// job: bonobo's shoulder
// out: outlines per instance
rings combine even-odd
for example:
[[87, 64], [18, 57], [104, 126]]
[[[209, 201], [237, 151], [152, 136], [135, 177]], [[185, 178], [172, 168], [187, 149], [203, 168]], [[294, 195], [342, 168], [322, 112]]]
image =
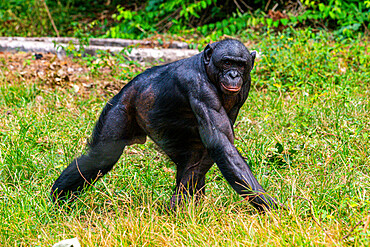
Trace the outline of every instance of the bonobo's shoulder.
[[163, 68], [165, 73], [169, 73], [175, 78], [181, 80], [187, 79], [195, 74], [200, 70], [202, 65], [201, 60], [201, 54], [198, 54], [191, 57], [179, 60], [175, 62], [164, 65]]
[[144, 73], [154, 73], [152, 72], [163, 73], [171, 72], [173, 73], [184, 72], [183, 69], [186, 69], [187, 71], [194, 70], [198, 69], [200, 61], [201, 61], [201, 53], [200, 53], [193, 56], [179, 60], [166, 64], [152, 67], [143, 72]]
[[146, 70], [135, 78], [134, 77], [135, 84], [139, 85], [144, 83], [145, 84], [157, 85], [161, 87], [171, 86], [178, 85], [186, 86], [187, 85], [198, 78], [199, 76], [205, 76], [205, 73], [202, 74], [201, 72], [203, 64], [201, 62], [201, 53], [194, 56], [176, 61], [168, 64], [153, 67]]
[[171, 69], [172, 72], [174, 76], [180, 84], [182, 84], [193, 87], [193, 83], [197, 84], [202, 81], [204, 81], [207, 77], [204, 65], [202, 59], [202, 53], [200, 53], [196, 55], [186, 59], [181, 60], [177, 61], [180, 63], [174, 65]]

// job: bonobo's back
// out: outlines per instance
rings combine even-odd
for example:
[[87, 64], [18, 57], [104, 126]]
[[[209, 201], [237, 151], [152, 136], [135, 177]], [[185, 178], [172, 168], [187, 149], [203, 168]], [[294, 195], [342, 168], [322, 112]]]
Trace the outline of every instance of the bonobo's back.
[[199, 70], [203, 69], [201, 61], [202, 53], [197, 54], [197, 55], [170, 63], [163, 65], [153, 67], [146, 70], [131, 81], [136, 84], [139, 88], [151, 86], [158, 84], [157, 86], [165, 87], [178, 82], [183, 83], [194, 78]]

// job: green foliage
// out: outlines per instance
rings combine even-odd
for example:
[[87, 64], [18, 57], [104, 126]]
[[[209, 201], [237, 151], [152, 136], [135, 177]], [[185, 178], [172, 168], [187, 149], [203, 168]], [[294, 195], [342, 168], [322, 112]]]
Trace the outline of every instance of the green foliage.
[[237, 34], [241, 31], [239, 30], [244, 30], [253, 23], [255, 25], [257, 25], [258, 21], [255, 17], [254, 19], [251, 14], [245, 14], [243, 15], [239, 13], [237, 14], [233, 14], [233, 16], [227, 19], [224, 19], [221, 21], [216, 22], [197, 27], [197, 31], [201, 33], [204, 36], [210, 36], [210, 39], [214, 40], [218, 39], [224, 35], [233, 35]]
[[[99, 12], [102, 6], [108, 8], [103, 4], [96, 1], [86, 1], [82, 2], [78, 0], [65, 0], [59, 1], [49, 0], [7, 0], [5, 1], [0, 1], [0, 36], [56, 36], [56, 32], [53, 27], [49, 16], [47, 10], [49, 11], [58, 31], [61, 36], [73, 36], [75, 32], [75, 27], [79, 26], [82, 30], [86, 30], [85, 20], [92, 20], [98, 16], [94, 11]], [[101, 22], [96, 20], [91, 22], [95, 24], [93, 30], [95, 35], [100, 32], [102, 28], [107, 26], [107, 20]], [[44, 2], [45, 1], [48, 8], [45, 7]]]
[[[46, 0], [47, 6], [61, 36], [75, 36], [77, 28], [93, 37], [101, 37], [139, 39], [146, 38], [158, 33], [164, 33], [175, 34], [182, 37], [195, 38], [203, 37], [208, 41], [217, 40], [224, 36], [236, 36], [248, 29], [265, 31], [269, 29], [280, 31], [288, 27], [296, 27], [309, 26], [315, 29], [333, 30], [335, 35], [346, 37], [354, 37], [359, 33], [367, 34], [370, 27], [370, 1], [340, 0], [328, 0], [324, 1], [310, 0], [301, 1], [302, 5], [294, 4], [294, 0], [281, 3], [272, 11], [273, 5], [270, 1], [258, 0], [248, 3], [252, 9], [246, 7], [241, 3], [237, 6], [234, 1], [200, 0], [196, 1], [192, 0], [181, 1], [177, 0], [148, 0], [141, 2], [120, 1], [111, 1], [106, 2], [101, 0], [90, 1], [70, 0], [56, 1]], [[50, 18], [42, 0], [11, 0], [0, 2], [0, 35], [7, 36], [55, 36], [56, 32], [52, 26]], [[112, 9], [116, 9], [116, 13], [111, 15]]]
[[[0, 1], [0, 36], [55, 36], [57, 35], [51, 23], [50, 17], [48, 15], [47, 10], [44, 4], [44, 0], [9, 0], [9, 1]], [[65, 35], [70, 35], [72, 30], [70, 26], [73, 22], [71, 15], [73, 11], [70, 7], [72, 0], [67, 0], [63, 6], [59, 1], [50, 1], [45, 0], [47, 6], [60, 34]]]
[[132, 11], [118, 5], [117, 12], [113, 17], [118, 23], [107, 32], [106, 37], [123, 38], [142, 38], [147, 37], [156, 33], [168, 32], [173, 34], [186, 35], [197, 35], [205, 37], [207, 41], [216, 40], [225, 35], [230, 36], [240, 35], [245, 30], [249, 28], [266, 30], [267, 29], [274, 29], [280, 31], [285, 28], [306, 25], [310, 25], [319, 29], [333, 29], [335, 35], [347, 37], [353, 37], [360, 32], [367, 32], [370, 26], [370, 2], [347, 1], [341, 0], [319, 1], [305, 1], [303, 7], [296, 11], [289, 12], [278, 17], [270, 16], [280, 12], [272, 12], [268, 15], [259, 8], [253, 11], [245, 11], [242, 13], [235, 7], [232, 13], [225, 12], [225, 7], [220, 5], [217, 1], [184, 1], [186, 2], [175, 0], [162, 2], [157, 0], [147, 1], [146, 7], [136, 11]]
[[147, 37], [152, 33], [167, 31], [173, 33], [177, 33], [186, 29], [190, 19], [200, 18], [200, 13], [215, 3], [215, 0], [204, 0], [195, 2], [190, 0], [185, 1], [177, 0], [166, 1], [158, 0], [151, 0], [147, 2], [146, 7], [137, 11], [126, 10], [123, 6], [117, 6], [118, 14], [114, 14], [112, 17], [120, 23], [113, 27], [107, 32], [106, 37], [119, 38], [131, 38], [131, 39]]
[[302, 16], [298, 17], [301, 22], [307, 20], [322, 26], [325, 28], [335, 29], [335, 33], [349, 37], [353, 37], [359, 31], [367, 31], [370, 27], [370, 2], [365, 0], [365, 2], [354, 0], [339, 0], [319, 1], [305, 0], [304, 3], [307, 9]]
[[[259, 85], [276, 90], [295, 90], [295, 88], [302, 88], [312, 92], [318, 92], [323, 91], [329, 87], [340, 84], [344, 81], [361, 81], [370, 85], [370, 61], [369, 48], [359, 39], [340, 39], [332, 45], [327, 45], [333, 38], [332, 34], [324, 32], [314, 32], [310, 29], [301, 30], [287, 29], [279, 35], [272, 35], [268, 32], [263, 34], [263, 41], [256, 49], [262, 51], [262, 58], [257, 64], [257, 72], [260, 76]], [[352, 59], [355, 55], [358, 59]], [[272, 47], [270, 43], [274, 44]]]
[[32, 0], [28, 1], [22, 0], [11, 0], [7, 1], [0, 1], [0, 36], [25, 36], [44, 35], [50, 32], [52, 27], [48, 21], [47, 13], [45, 12], [41, 1], [37, 0]]

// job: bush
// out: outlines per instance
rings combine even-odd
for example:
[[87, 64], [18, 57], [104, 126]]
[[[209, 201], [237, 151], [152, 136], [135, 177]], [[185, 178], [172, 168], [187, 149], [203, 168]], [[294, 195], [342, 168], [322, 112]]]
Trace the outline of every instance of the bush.
[[[172, 1], [150, 0], [136, 10], [131, 10], [119, 5], [113, 18], [117, 23], [106, 33], [105, 37], [120, 38], [144, 38], [154, 34], [166, 32], [179, 35], [188, 34], [206, 37], [215, 40], [224, 35], [237, 35], [247, 28], [262, 29], [274, 29], [279, 31], [290, 26], [294, 27], [309, 26], [317, 29], [333, 30], [338, 36], [353, 37], [359, 32], [367, 33], [370, 26], [370, 1], [339, 0], [321, 1], [313, 1], [307, 0], [302, 4], [289, 2], [284, 5], [272, 4], [268, 1], [254, 1], [254, 5], [242, 8], [241, 5], [236, 5], [237, 1], [230, 1], [226, 3], [214, 0], [188, 1], [170, 0]], [[268, 10], [266, 7], [273, 8]]]
[[216, 40], [225, 35], [235, 36], [240, 34], [247, 29], [266, 31], [272, 29], [279, 32], [288, 27], [311, 27], [318, 30], [331, 30], [336, 35], [346, 37], [354, 37], [359, 33], [367, 34], [370, 27], [370, 0], [361, 1], [349, 0], [331, 0], [321, 1], [315, 0], [293, 1], [275, 1], [255, 0], [247, 4], [240, 0], [228, 1], [206, 0], [173, 0], [122, 1], [114, 0], [110, 1], [96, 0], [92, 1], [72, 0], [62, 0], [58, 1], [46, 0], [47, 9], [44, 4], [44, 0], [10, 0], [0, 2], [0, 36], [55, 36], [56, 32], [52, 25], [48, 14], [48, 8], [50, 13], [61, 36], [74, 36], [82, 31], [93, 37], [100, 36], [114, 38], [143, 39], [158, 33], [165, 33], [190, 38], [206, 38], [206, 41]]

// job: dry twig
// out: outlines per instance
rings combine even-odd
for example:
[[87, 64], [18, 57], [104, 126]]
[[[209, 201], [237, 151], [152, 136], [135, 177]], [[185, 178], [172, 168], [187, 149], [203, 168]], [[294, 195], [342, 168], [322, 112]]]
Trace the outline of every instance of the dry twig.
[[48, 7], [45, 1], [46, 0], [43, 0], [43, 3], [48, 15], [54, 29], [56, 33], [58, 38], [60, 37], [59, 32], [55, 24], [50, 12]]
[[342, 241], [349, 237], [352, 232], [353, 232], [356, 227], [357, 229], [357, 225], [358, 226], [362, 223], [363, 223], [361, 219], [355, 226], [351, 228], [349, 232], [342, 238]]
[[[97, 187], [92, 184], [99, 179], [98, 178], [103, 176], [100, 172], [99, 170], [99, 174], [98, 172], [96, 179], [93, 182], [93, 183], [89, 182], [84, 176], [81, 172], [79, 168], [79, 166], [77, 160], [76, 161], [76, 166], [80, 175], [84, 180], [87, 184], [91, 186], [97, 190], [103, 195], [108, 198], [111, 199], [111, 196], [108, 195], [101, 190], [97, 188]], [[118, 197], [117, 199], [123, 202], [125, 202], [124, 200]]]
[[253, 10], [253, 8], [248, 5], [242, 0], [239, 1], [244, 5], [244, 6], [250, 10]]
[[235, 4], [241, 13], [244, 13], [244, 11], [238, 3], [237, 0], [233, 0]]

